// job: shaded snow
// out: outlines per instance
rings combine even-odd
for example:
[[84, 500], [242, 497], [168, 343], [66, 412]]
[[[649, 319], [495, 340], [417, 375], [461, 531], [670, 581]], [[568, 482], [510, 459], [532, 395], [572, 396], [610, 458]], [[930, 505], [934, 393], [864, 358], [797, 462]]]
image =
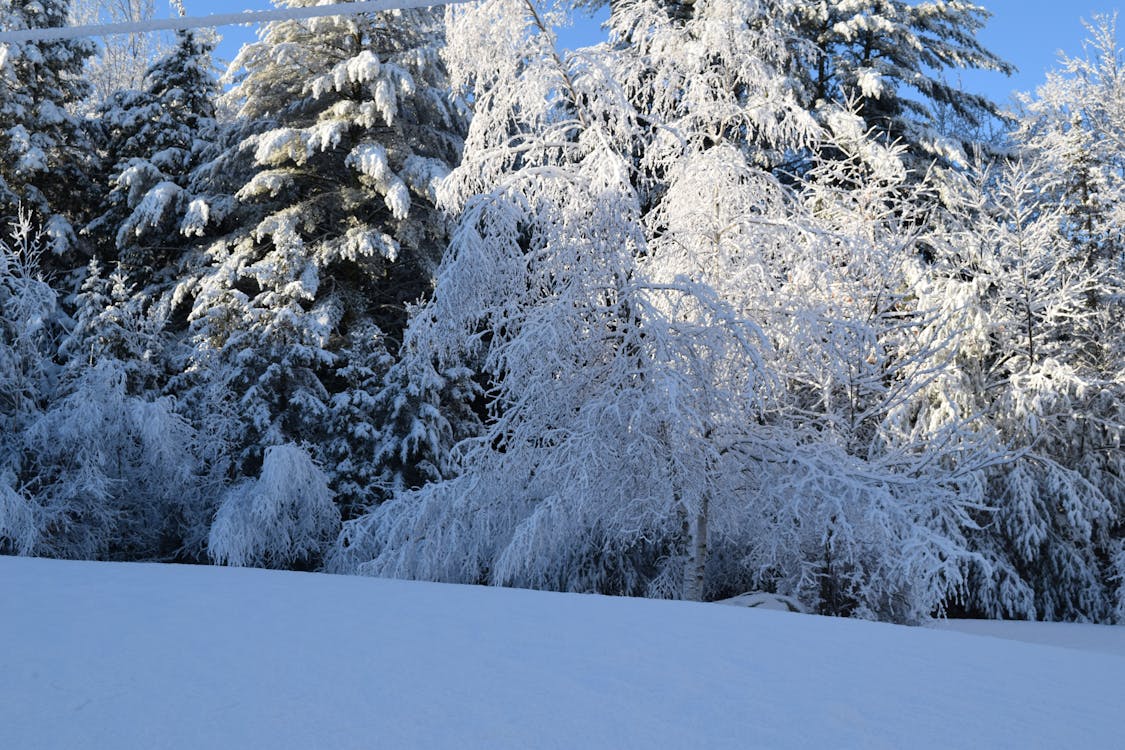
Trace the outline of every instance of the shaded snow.
[[[1044, 645], [1050, 645], [1099, 653], [1110, 654], [1125, 658], [1125, 626], [1073, 623], [983, 620], [947, 620], [933, 622], [931, 626], [936, 629]], [[1125, 718], [1121, 723], [1125, 730]]]
[[1125, 658], [940, 631], [743, 608], [239, 569], [67, 562], [0, 557], [0, 585], [6, 606], [0, 627], [0, 747], [73, 748], [311, 748], [490, 748], [1083, 747], [1119, 747], [1123, 723]]

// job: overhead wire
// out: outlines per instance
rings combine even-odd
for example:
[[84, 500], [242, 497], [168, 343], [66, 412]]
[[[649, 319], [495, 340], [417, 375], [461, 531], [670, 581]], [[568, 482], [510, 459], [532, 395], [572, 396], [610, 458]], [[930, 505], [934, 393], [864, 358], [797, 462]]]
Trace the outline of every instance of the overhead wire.
[[118, 34], [131, 34], [170, 30], [185, 30], [235, 25], [246, 25], [266, 22], [369, 13], [401, 9], [413, 9], [466, 2], [470, 0], [367, 0], [360, 2], [346, 2], [298, 8], [286, 8], [191, 16], [102, 24], [4, 30], [0, 31], [0, 44], [71, 39], [87, 37], [100, 37]]

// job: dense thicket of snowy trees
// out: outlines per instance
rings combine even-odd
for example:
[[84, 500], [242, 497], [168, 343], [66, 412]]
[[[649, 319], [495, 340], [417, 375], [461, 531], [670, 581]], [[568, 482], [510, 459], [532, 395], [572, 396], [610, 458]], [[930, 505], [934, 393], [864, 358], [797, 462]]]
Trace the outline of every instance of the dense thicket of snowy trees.
[[[612, 3], [606, 44], [561, 51], [555, 31], [567, 10], [526, 0], [485, 0], [446, 11], [405, 11], [273, 23], [234, 60], [224, 86], [213, 76], [210, 41], [192, 34], [116, 47], [76, 42], [26, 43], [0, 49], [0, 212], [9, 226], [0, 257], [0, 552], [87, 558], [204, 561], [647, 596], [713, 599], [757, 588], [795, 597], [819, 612], [910, 622], [949, 612], [1001, 617], [1125, 621], [1125, 320], [1125, 62], [1111, 18], [1095, 20], [1085, 57], [1067, 58], [1011, 119], [1004, 143], [977, 144], [973, 134], [999, 114], [995, 104], [947, 84], [947, 71], [1009, 68], [975, 39], [987, 11], [969, 3], [624, 0]], [[0, 27], [59, 24], [70, 13], [151, 13], [151, 4], [0, 0]]]

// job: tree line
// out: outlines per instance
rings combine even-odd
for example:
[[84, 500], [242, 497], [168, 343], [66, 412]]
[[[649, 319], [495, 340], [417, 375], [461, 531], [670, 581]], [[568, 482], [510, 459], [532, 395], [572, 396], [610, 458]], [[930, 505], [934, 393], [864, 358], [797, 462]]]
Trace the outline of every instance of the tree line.
[[[1094, 20], [1088, 45], [1010, 112], [947, 82], [962, 69], [1012, 70], [975, 38], [989, 14], [975, 4], [892, 0], [613, 0], [606, 43], [564, 51], [555, 30], [574, 9], [524, 0], [486, 0], [469, 6], [273, 22], [216, 78], [210, 38], [186, 31], [138, 56], [141, 69], [95, 89], [121, 50], [87, 41], [26, 42], [0, 49], [0, 212], [11, 226], [0, 260], [0, 552], [91, 559], [211, 562], [655, 597], [714, 599], [756, 589], [792, 596], [823, 613], [909, 622], [940, 614], [1125, 622], [1125, 337], [1121, 335], [1125, 240], [1125, 61], [1111, 17]], [[65, 24], [69, 0], [0, 2], [0, 28]]]

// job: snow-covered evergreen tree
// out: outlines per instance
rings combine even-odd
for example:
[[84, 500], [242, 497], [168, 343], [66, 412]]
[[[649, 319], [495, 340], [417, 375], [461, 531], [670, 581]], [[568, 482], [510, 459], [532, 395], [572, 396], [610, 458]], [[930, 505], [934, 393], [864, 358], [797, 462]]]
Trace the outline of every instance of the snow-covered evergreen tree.
[[438, 368], [430, 351], [414, 343], [412, 331], [408, 330], [398, 360], [383, 374], [374, 398], [378, 427], [373, 434], [373, 460], [367, 464], [368, 470], [376, 472], [372, 484], [377, 490], [376, 500], [388, 499], [393, 494], [451, 477], [456, 471], [451, 449], [460, 441], [479, 433], [479, 417], [472, 409], [480, 394], [473, 371], [462, 364]]
[[93, 259], [88, 266], [86, 276], [75, 299], [74, 321], [59, 345], [59, 355], [68, 374], [76, 376], [85, 369], [103, 360], [117, 360], [126, 374], [127, 390], [130, 395], [153, 397], [160, 395], [167, 380], [173, 342], [166, 334], [166, 309], [156, 301], [135, 289], [120, 268], [107, 277]]
[[830, 115], [833, 107], [855, 108], [869, 130], [885, 143], [902, 142], [907, 148], [909, 167], [923, 166], [935, 158], [946, 164], [966, 161], [962, 144], [942, 133], [937, 120], [947, 110], [971, 126], [998, 115], [998, 109], [987, 97], [964, 91], [946, 76], [965, 70], [991, 70], [1010, 73], [1015, 69], [982, 46], [976, 35], [990, 14], [984, 7], [970, 2], [883, 0], [781, 0], [794, 32], [794, 77], [801, 82], [801, 99], [806, 108], [822, 117]]
[[334, 372], [336, 382], [324, 431], [324, 445], [320, 448], [343, 518], [347, 521], [398, 492], [452, 476], [454, 466], [451, 451], [456, 442], [477, 433], [479, 418], [471, 408], [480, 390], [473, 380], [473, 372], [464, 366], [436, 369], [430, 352], [411, 345], [409, 330], [397, 358], [388, 352], [384, 335], [374, 324], [352, 327], [338, 353], [340, 365]]
[[983, 507], [974, 515], [981, 528], [969, 535], [980, 557], [967, 571], [971, 579], [964, 596], [968, 608], [991, 616], [1054, 619], [1103, 619], [1110, 609], [1105, 561], [1113, 553], [1109, 533], [1121, 514], [1125, 461], [1120, 446], [1123, 426], [1120, 375], [1087, 355], [1107, 329], [1107, 308], [1089, 305], [1090, 292], [1114, 288], [1104, 269], [1073, 262], [1069, 253], [1064, 207], [1041, 201], [1058, 176], [1043, 162], [1029, 161], [997, 166], [963, 188], [962, 202], [954, 207], [962, 222], [938, 248], [932, 292], [945, 301], [944, 316], [935, 322], [956, 335], [955, 366], [940, 380], [940, 389], [919, 404], [919, 421], [931, 430], [951, 419], [968, 419], [980, 436], [1010, 450], [1009, 460], [987, 472]]
[[1125, 81], [1125, 54], [1117, 38], [1115, 17], [1098, 17], [1088, 28], [1090, 35], [1084, 57], [1062, 57], [1060, 70], [1048, 74], [1047, 81], [1033, 96], [1024, 98], [1026, 112], [1014, 137], [1018, 144], [1046, 163], [1046, 168], [1058, 178], [1043, 186], [1050, 200], [1063, 206], [1066, 238], [1077, 261], [1091, 265], [1119, 266], [1125, 254]]
[[[13, 221], [19, 204], [32, 211], [51, 238], [54, 253], [63, 253], [75, 244], [75, 221], [84, 217], [91, 194], [90, 178], [94, 170], [93, 151], [83, 120], [72, 110], [87, 94], [90, 86], [82, 76], [83, 65], [93, 52], [93, 44], [85, 40], [61, 40], [38, 42], [8, 43], [0, 51], [0, 220]], [[70, 0], [3, 0], [0, 4], [0, 29], [24, 29], [66, 25]]]
[[367, 428], [383, 429], [370, 408], [402, 336], [406, 304], [425, 294], [446, 239], [445, 217], [434, 207], [436, 185], [459, 159], [464, 105], [450, 97], [438, 51], [442, 30], [439, 18], [429, 9], [275, 22], [231, 64], [238, 81], [227, 97], [239, 116], [226, 141], [230, 145], [194, 173], [199, 192], [188, 208], [183, 230], [204, 236], [207, 265], [180, 285], [178, 296], [191, 301], [191, 334], [197, 351], [187, 369], [233, 393], [244, 425], [235, 447], [242, 475], [256, 475], [266, 447], [297, 441], [307, 442], [324, 466], [347, 474], [337, 486], [342, 505], [373, 501], [366, 467], [374, 458]]
[[191, 174], [199, 165], [216, 136], [215, 105], [219, 87], [211, 72], [211, 45], [201, 42], [193, 32], [180, 32], [175, 48], [145, 71], [142, 89], [116, 91], [107, 101], [100, 116], [100, 136], [110, 168], [104, 212], [87, 227], [103, 260], [116, 260], [136, 283], [168, 285], [174, 279], [172, 263], [186, 243], [179, 230], [182, 219], [194, 197], [188, 190]]

